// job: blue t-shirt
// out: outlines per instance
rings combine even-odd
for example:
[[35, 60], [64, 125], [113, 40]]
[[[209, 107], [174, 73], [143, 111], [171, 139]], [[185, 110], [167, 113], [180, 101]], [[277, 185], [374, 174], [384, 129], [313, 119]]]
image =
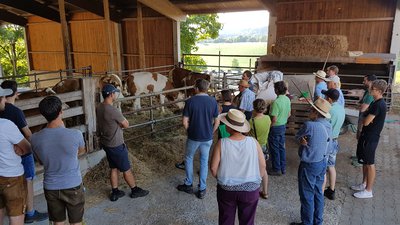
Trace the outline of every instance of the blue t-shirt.
[[345, 105], [345, 101], [343, 93], [340, 88], [335, 89], [339, 91], [339, 99], [337, 100], [338, 104], [344, 107]]
[[325, 95], [320, 92], [323, 90], [329, 89], [327, 87], [327, 86], [326, 82], [322, 81], [323, 82], [319, 82], [318, 85], [317, 83], [315, 87], [314, 100], [318, 99], [316, 98], [319, 97], [324, 99], [325, 97]]
[[183, 112], [183, 116], [189, 118], [189, 126], [187, 132], [189, 139], [195, 141], [200, 141], [202, 142], [212, 140], [213, 136], [213, 123], [214, 119], [218, 117], [218, 105], [215, 99], [211, 97], [206, 94], [198, 94], [185, 101], [185, 106]]
[[21, 132], [22, 133], [21, 129], [27, 126], [27, 123], [25, 117], [23, 113], [19, 108], [12, 104], [6, 102], [4, 111], [0, 111], [0, 118], [8, 119], [9, 120], [13, 122], [18, 128]]
[[242, 92], [241, 102], [240, 103], [239, 109], [252, 112], [253, 110], [253, 103], [255, 99], [255, 93], [247, 88]]
[[33, 134], [31, 138], [32, 151], [35, 153], [43, 164], [44, 168], [44, 179], [43, 183], [46, 190], [59, 190], [72, 188], [81, 184], [82, 180], [78, 156], [78, 151], [80, 147], [84, 147], [84, 141], [81, 131], [74, 129], [68, 129], [64, 127], [60, 127], [56, 128], [45, 128], [38, 132]]

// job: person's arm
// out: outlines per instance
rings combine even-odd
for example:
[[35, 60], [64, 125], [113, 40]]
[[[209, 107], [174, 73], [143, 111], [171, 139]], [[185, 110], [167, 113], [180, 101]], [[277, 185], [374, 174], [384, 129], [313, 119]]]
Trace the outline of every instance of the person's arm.
[[27, 154], [31, 152], [31, 145], [26, 138], [23, 138], [20, 142], [14, 145], [14, 150], [17, 155], [21, 156]]
[[275, 124], [277, 120], [277, 116], [271, 116], [271, 127]]
[[364, 103], [360, 105], [360, 111], [361, 113], [366, 111], [368, 109], [369, 105], [370, 104], [366, 104]]
[[256, 141], [258, 156], [259, 165], [260, 175], [262, 177], [264, 177], [266, 172], [266, 164], [263, 152], [262, 153], [262, 149], [260, 145], [257, 140], [254, 141]]
[[189, 125], [189, 117], [183, 116], [182, 121], [183, 127], [184, 125], [185, 130], [187, 130]]
[[214, 133], [217, 131], [220, 124], [220, 120], [219, 117], [218, 117], [214, 118], [213, 134]]
[[218, 141], [213, 150], [212, 156], [211, 158], [210, 169], [212, 176], [217, 177], [217, 173], [218, 171], [219, 165], [221, 158], [221, 140], [218, 140]]
[[83, 147], [79, 147], [78, 150], [78, 156], [80, 156], [86, 153], [86, 148], [84, 145]]
[[125, 119], [121, 122], [119, 122], [120, 127], [123, 128], [128, 128], [129, 126], [129, 121]]
[[368, 114], [368, 116], [364, 118], [363, 123], [364, 126], [368, 126], [371, 122], [372, 123], [375, 117], [376, 116], [372, 114]]
[[32, 133], [28, 126], [24, 126], [26, 127], [21, 128], [22, 133], [27, 140], [30, 141], [30, 137], [32, 136]]

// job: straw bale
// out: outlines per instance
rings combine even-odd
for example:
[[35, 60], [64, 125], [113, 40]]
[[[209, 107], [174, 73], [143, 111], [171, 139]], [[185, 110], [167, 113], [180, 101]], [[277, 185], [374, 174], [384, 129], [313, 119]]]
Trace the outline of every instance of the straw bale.
[[281, 57], [285, 56], [304, 57], [326, 57], [330, 50], [330, 57], [347, 56], [348, 44], [347, 37], [342, 35], [295, 35], [293, 36], [287, 36], [278, 38], [274, 48], [274, 54]]

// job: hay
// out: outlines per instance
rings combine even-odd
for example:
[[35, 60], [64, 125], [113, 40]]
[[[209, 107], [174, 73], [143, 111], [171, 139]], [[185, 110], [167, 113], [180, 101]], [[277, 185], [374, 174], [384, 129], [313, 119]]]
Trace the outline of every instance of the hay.
[[281, 57], [285, 56], [304, 57], [308, 56], [317, 57], [321, 57], [325, 58], [330, 50], [330, 57], [347, 56], [348, 44], [347, 37], [340, 35], [301, 35], [299, 36], [296, 35], [292, 36], [287, 36], [278, 38], [274, 48], [274, 54]]

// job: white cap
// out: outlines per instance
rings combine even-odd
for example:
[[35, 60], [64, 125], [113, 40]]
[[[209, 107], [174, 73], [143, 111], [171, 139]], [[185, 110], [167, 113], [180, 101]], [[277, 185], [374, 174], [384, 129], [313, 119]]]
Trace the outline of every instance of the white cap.
[[11, 95], [13, 92], [11, 89], [4, 89], [0, 87], [0, 97], [5, 96]]

